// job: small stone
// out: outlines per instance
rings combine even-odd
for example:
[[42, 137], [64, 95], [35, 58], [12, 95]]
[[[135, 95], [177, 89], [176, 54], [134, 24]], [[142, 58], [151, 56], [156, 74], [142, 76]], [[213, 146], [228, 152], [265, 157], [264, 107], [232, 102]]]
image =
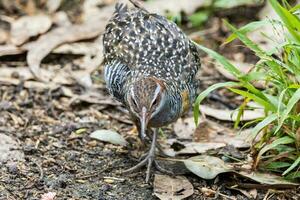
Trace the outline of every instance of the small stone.
[[112, 187], [110, 185], [106, 184], [105, 184], [101, 186], [101, 191], [105, 192], [111, 190]]
[[37, 150], [34, 145], [30, 144], [23, 147], [24, 154], [25, 153], [27, 155], [31, 155], [37, 152]]
[[114, 181], [113, 179], [104, 179], [104, 182], [111, 184], [115, 182]]
[[13, 174], [17, 174], [19, 170], [16, 162], [11, 162], [7, 164], [6, 165], [9, 173]]

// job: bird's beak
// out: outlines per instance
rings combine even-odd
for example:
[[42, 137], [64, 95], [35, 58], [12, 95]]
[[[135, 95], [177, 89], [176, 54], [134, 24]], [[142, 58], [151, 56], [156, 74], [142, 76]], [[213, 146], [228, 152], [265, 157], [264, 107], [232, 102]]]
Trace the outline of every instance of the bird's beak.
[[142, 110], [140, 117], [140, 121], [141, 129], [139, 135], [140, 133], [140, 137], [142, 141], [144, 141], [146, 137], [146, 129], [148, 124], [149, 118], [147, 114], [147, 110], [146, 107], [143, 107]]

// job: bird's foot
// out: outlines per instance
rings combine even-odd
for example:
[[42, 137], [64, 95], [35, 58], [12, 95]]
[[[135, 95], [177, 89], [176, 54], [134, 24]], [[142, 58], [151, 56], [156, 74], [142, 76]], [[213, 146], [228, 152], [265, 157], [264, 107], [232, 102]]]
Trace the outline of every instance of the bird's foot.
[[148, 154], [145, 155], [142, 161], [141, 161], [136, 165], [135, 166], [128, 169], [122, 172], [125, 173], [130, 173], [136, 171], [146, 165], [147, 165], [146, 178], [146, 183], [148, 183], [150, 178], [151, 173], [151, 169], [153, 162], [156, 163], [155, 160], [155, 145], [153, 149], [151, 144], [151, 147], [148, 153]]
[[141, 161], [136, 165], [122, 172], [125, 173], [130, 173], [136, 171], [146, 165], [147, 165], [146, 178], [146, 182], [148, 183], [150, 178], [151, 172], [151, 168], [153, 164], [156, 168], [158, 170], [163, 173], [169, 174], [170, 175], [174, 175], [173, 173], [168, 170], [167, 170], [160, 166], [156, 160], [155, 159], [156, 140], [157, 138], [157, 131], [155, 130], [153, 135], [152, 140], [151, 146], [149, 152], [141, 157]]

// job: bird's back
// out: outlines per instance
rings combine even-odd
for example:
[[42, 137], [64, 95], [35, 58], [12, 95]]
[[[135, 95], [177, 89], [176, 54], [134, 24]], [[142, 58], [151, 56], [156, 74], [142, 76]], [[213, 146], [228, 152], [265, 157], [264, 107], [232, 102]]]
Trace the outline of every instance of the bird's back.
[[195, 47], [194, 46], [185, 35], [174, 23], [159, 15], [149, 13], [141, 9], [137, 8], [129, 9], [122, 4], [117, 6], [114, 15], [108, 24], [105, 31], [103, 40], [104, 42], [105, 58], [106, 62], [110, 62], [116, 60], [128, 66], [131, 72], [132, 78], [142, 76], [154, 76], [168, 82], [185, 82], [192, 81], [200, 66], [200, 61]]

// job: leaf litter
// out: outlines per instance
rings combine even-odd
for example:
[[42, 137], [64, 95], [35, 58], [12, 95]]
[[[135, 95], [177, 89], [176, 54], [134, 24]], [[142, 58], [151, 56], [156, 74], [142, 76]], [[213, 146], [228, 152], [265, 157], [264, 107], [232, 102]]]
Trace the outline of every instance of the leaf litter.
[[10, 31], [11, 41], [13, 45], [19, 46], [26, 42], [29, 38], [42, 34], [49, 30], [52, 24], [52, 21], [50, 17], [46, 15], [40, 14], [41, 15], [29, 16], [25, 16], [21, 17], [15, 21], [11, 24], [11, 33]]
[[171, 177], [167, 175], [163, 175], [155, 174], [154, 181], [154, 194], [161, 200], [179, 200], [184, 199], [190, 196], [194, 193], [194, 189], [193, 186], [186, 177], [182, 176]]

